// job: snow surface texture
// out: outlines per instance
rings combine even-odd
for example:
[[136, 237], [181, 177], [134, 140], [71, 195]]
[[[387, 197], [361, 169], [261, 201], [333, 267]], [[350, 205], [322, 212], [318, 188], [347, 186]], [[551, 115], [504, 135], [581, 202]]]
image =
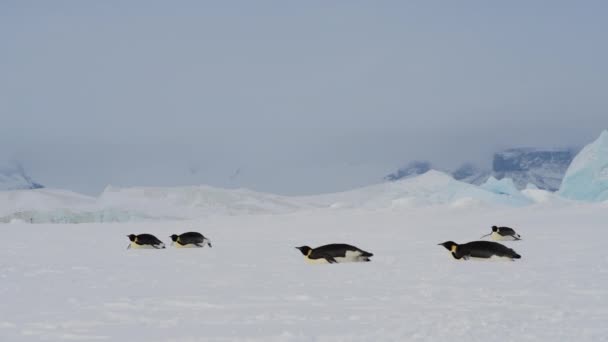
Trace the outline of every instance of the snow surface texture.
[[[369, 210], [362, 209], [302, 211], [293, 214], [213, 217], [202, 221], [66, 225], [0, 224], [5, 243], [0, 254], [0, 341], [270, 341], [606, 341], [608, 332], [608, 258], [606, 251], [606, 204], [579, 204], [563, 208], [536, 208], [467, 209], [448, 207]], [[456, 261], [438, 243], [450, 240], [461, 242], [476, 240], [493, 225], [509, 225], [522, 234], [523, 241], [505, 243], [523, 256], [515, 262]], [[348, 242], [375, 254], [371, 263], [324, 265], [308, 265], [294, 247], [306, 244], [314, 246], [335, 242]], [[198, 249], [126, 250], [128, 233], [151, 232], [168, 243], [170, 234], [191, 230], [200, 231], [212, 240], [215, 247]]]
[[572, 162], [567, 171], [560, 189], [559, 194], [564, 197], [577, 200], [590, 201], [603, 201], [608, 200], [608, 130], [605, 130], [596, 141], [584, 147], [582, 151], [578, 154]]

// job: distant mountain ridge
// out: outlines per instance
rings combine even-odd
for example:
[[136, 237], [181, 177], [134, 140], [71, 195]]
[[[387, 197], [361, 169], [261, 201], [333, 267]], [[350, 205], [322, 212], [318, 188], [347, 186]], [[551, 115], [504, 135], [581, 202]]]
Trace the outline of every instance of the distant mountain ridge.
[[523, 189], [529, 184], [533, 184], [539, 188], [554, 192], [558, 190], [569, 166], [576, 154], [575, 149], [546, 149], [518, 148], [516, 149], [509, 149], [495, 154], [493, 161], [493, 176], [498, 179], [508, 178], [512, 179], [517, 188]]
[[12, 163], [12, 165], [0, 167], [0, 191], [15, 190], [37, 189], [44, 188], [44, 186], [32, 180], [26, 172], [23, 166], [19, 163]]
[[558, 190], [569, 166], [576, 154], [577, 149], [572, 148], [556, 149], [512, 148], [493, 154], [492, 170], [482, 169], [471, 163], [466, 163], [455, 170], [443, 170], [435, 168], [427, 161], [414, 161], [383, 178], [388, 181], [394, 181], [407, 178], [425, 173], [432, 169], [440, 170], [451, 175], [455, 179], [468, 183], [478, 185], [484, 184], [491, 177], [500, 180], [506, 178], [510, 178], [518, 189], [525, 189], [530, 183], [538, 188], [554, 192]]

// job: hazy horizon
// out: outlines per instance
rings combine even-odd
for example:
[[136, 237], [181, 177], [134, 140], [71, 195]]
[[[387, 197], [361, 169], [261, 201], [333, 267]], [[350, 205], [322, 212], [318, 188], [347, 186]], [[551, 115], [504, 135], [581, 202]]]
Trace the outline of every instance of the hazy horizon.
[[608, 6], [601, 2], [516, 1], [502, 4], [471, 2], [427, 2], [423, 3], [379, 2], [196, 2], [112, 1], [89, 3], [74, 1], [38, 2], [12, 1], [0, 3], [0, 39], [6, 52], [0, 55], [0, 114], [0, 161], [20, 160], [34, 180], [50, 187], [65, 188], [89, 194], [100, 193], [107, 184], [122, 186], [206, 184], [225, 187], [243, 187], [282, 194], [307, 194], [343, 190], [380, 181], [383, 176], [413, 160], [428, 160], [443, 168], [454, 168], [466, 161], [489, 167], [492, 152], [511, 147], [580, 147], [594, 140], [607, 125], [608, 46], [602, 44], [608, 24], [605, 20]]

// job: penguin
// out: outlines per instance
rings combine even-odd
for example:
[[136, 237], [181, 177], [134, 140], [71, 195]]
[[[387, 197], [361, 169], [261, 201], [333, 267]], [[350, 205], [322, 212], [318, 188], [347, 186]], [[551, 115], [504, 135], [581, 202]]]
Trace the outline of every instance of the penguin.
[[313, 249], [308, 246], [294, 247], [297, 249], [305, 256], [305, 261], [310, 264], [342, 263], [349, 262], [369, 262], [373, 254], [362, 250], [351, 245], [345, 244], [330, 244], [322, 246]]
[[452, 241], [449, 241], [439, 244], [449, 250], [454, 258], [458, 260], [462, 259], [467, 260], [471, 258], [485, 259], [489, 259], [494, 257], [512, 259], [510, 260], [522, 258], [514, 250], [496, 242], [486, 241], [475, 241], [463, 244], [460, 245]]
[[482, 236], [481, 238], [488, 236], [490, 236], [492, 240], [497, 241], [514, 241], [521, 240], [521, 236], [516, 233], [514, 229], [507, 227], [502, 227], [492, 226], [492, 232], [488, 234]]
[[137, 235], [133, 234], [129, 234], [131, 235], [127, 235], [131, 242], [126, 249], [134, 248], [141, 249], [161, 249], [165, 248], [165, 244], [153, 235], [149, 234], [141, 234]]
[[209, 240], [201, 234], [197, 232], [187, 232], [180, 235], [173, 234], [169, 237], [173, 240], [172, 244], [177, 248], [202, 248], [206, 244], [211, 248], [212, 246]]

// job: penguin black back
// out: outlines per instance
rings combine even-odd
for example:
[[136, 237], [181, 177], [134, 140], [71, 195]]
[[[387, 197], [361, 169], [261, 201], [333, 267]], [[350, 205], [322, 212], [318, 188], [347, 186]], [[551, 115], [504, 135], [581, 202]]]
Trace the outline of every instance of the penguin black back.
[[165, 247], [164, 243], [153, 235], [143, 233], [145, 234], [131, 234], [127, 235], [131, 243], [128, 248], [140, 246], [148, 246], [159, 249]]
[[192, 245], [199, 247], [203, 247], [205, 243], [210, 247], [212, 247], [211, 242], [200, 233], [196, 232], [187, 232], [179, 235], [174, 234], [170, 236], [173, 242], [174, 242], [181, 246]]
[[475, 241], [463, 244], [460, 245], [452, 241], [447, 241], [440, 244], [450, 251], [452, 255], [455, 259], [459, 259], [464, 258], [465, 260], [471, 257], [476, 258], [482, 258], [486, 259], [494, 256], [515, 259], [521, 258], [521, 256], [512, 249], [505, 246], [499, 243], [490, 241]]
[[490, 228], [492, 229], [491, 233], [482, 236], [481, 238], [488, 236], [491, 236], [492, 240], [499, 241], [517, 240], [521, 240], [521, 236], [515, 232], [514, 228], [506, 227], [500, 227], [495, 225]]
[[306, 246], [297, 247], [305, 257], [308, 262], [317, 263], [321, 261], [329, 263], [348, 262], [365, 262], [370, 261], [369, 259], [373, 254], [362, 250], [354, 246], [346, 244], [328, 244], [313, 249], [312, 247]]

